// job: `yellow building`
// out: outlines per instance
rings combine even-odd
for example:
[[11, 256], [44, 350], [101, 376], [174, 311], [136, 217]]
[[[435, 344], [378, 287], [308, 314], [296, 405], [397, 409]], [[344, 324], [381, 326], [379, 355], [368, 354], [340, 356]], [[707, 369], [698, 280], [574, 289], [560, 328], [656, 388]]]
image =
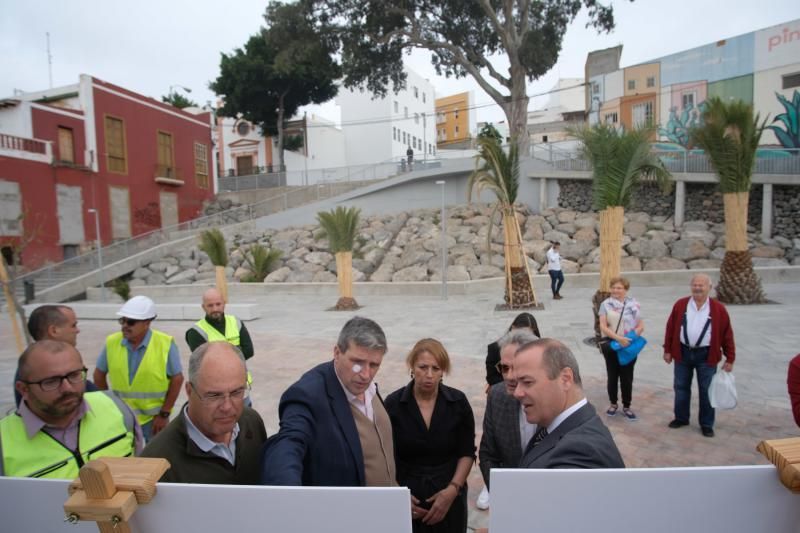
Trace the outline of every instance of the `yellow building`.
[[454, 148], [461, 144], [467, 145], [471, 142], [474, 111], [471, 106], [471, 96], [469, 92], [464, 92], [440, 98], [435, 99], [436, 121], [436, 134], [437, 148]]

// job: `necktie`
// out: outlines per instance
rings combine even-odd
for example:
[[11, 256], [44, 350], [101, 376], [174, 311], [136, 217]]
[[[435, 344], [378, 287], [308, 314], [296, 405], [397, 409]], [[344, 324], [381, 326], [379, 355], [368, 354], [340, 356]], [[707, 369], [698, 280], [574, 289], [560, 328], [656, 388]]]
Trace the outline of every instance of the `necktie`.
[[536, 432], [532, 438], [532, 442], [534, 447], [545, 438], [548, 434], [547, 427], [540, 427]]

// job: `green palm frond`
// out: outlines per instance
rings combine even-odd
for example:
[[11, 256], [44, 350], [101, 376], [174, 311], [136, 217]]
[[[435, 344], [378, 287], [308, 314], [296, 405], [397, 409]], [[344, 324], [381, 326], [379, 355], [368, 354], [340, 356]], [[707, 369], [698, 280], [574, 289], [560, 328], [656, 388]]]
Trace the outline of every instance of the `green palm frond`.
[[263, 282], [266, 277], [272, 269], [276, 261], [278, 261], [282, 254], [281, 250], [273, 249], [268, 249], [261, 245], [257, 244], [250, 247], [249, 253], [244, 255], [245, 260], [252, 271], [252, 281]]
[[505, 211], [512, 207], [517, 198], [519, 183], [519, 159], [517, 143], [512, 140], [507, 154], [498, 140], [492, 137], [480, 137], [478, 141], [479, 153], [476, 157], [476, 168], [469, 178], [467, 183], [468, 201], [471, 201], [474, 192], [477, 197], [485, 190], [491, 191], [496, 197], [499, 204], [499, 208]]
[[591, 164], [593, 175], [593, 208], [599, 211], [612, 206], [629, 207], [632, 195], [642, 182], [654, 182], [667, 192], [671, 189], [671, 175], [659, 157], [651, 152], [649, 139], [652, 133], [652, 128], [642, 128], [626, 131], [618, 129], [606, 124], [598, 124], [593, 126], [570, 130], [571, 134], [582, 141], [581, 153]]
[[719, 179], [721, 192], [726, 193], [744, 192], [750, 190], [752, 174], [756, 159], [756, 153], [761, 136], [766, 126], [767, 118], [762, 123], [758, 114], [754, 115], [753, 106], [740, 100], [726, 102], [718, 97], [713, 97], [707, 100], [707, 108], [703, 115], [703, 125], [691, 130], [691, 141], [705, 151]]
[[227, 266], [228, 260], [227, 248], [225, 238], [222, 232], [218, 228], [204, 231], [200, 234], [200, 242], [199, 249], [206, 253], [214, 266]]
[[327, 237], [329, 242], [329, 250], [334, 253], [345, 251], [352, 251], [358, 231], [360, 216], [360, 209], [354, 207], [346, 208], [340, 206], [335, 209], [328, 212], [317, 212], [317, 219], [323, 231], [319, 238]]

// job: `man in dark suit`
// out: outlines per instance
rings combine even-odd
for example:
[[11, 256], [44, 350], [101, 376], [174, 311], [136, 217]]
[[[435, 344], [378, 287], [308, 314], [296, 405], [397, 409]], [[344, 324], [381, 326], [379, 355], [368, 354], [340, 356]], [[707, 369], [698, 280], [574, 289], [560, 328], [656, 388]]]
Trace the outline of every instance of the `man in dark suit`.
[[268, 440], [264, 448], [262, 466], [262, 483], [268, 485], [339, 486], [396, 486], [391, 423], [373, 381], [387, 349], [385, 335], [378, 324], [366, 318], [354, 317], [346, 323], [333, 350], [333, 361], [321, 364], [307, 372], [283, 394], [279, 404], [280, 430]]
[[509, 332], [499, 340], [499, 359], [496, 370], [502, 376], [503, 381], [492, 386], [488, 394], [483, 423], [483, 430], [479, 450], [480, 467], [485, 486], [476, 503], [479, 509], [487, 509], [489, 505], [489, 496], [490, 472], [492, 468], [514, 468], [518, 467], [524, 449], [536, 430], [536, 425], [528, 423], [521, 405], [513, 396], [516, 384], [513, 372], [514, 354], [520, 346], [536, 340], [537, 336], [525, 329], [516, 329]]
[[520, 463], [521, 468], [625, 468], [624, 462], [609, 431], [599, 418], [593, 406], [589, 404], [584, 395], [577, 361], [569, 349], [559, 341], [545, 338], [522, 345], [516, 352], [513, 369], [517, 382], [514, 397], [521, 402], [528, 422], [538, 424], [538, 430], [527, 446]]

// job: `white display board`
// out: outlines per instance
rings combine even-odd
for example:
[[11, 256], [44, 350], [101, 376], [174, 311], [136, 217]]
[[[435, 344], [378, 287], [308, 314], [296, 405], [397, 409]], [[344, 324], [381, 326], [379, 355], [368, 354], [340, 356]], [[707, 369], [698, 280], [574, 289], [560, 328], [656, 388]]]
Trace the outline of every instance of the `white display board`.
[[[397, 533], [411, 533], [410, 496], [407, 488], [327, 488], [159, 484], [157, 495], [150, 503], [140, 506], [130, 522], [136, 533], [169, 533], [182, 531], [227, 533], [253, 531], [298, 532]], [[64, 522], [63, 504], [67, 500], [68, 480], [43, 480], [0, 477], [0, 531], [19, 533], [90, 533], [98, 531], [94, 522], [83, 522], [73, 525]]]
[[491, 473], [491, 504], [490, 533], [572, 532], [615, 533], [800, 533], [800, 495], [793, 494], [780, 483], [776, 469], [770, 466], [750, 466], [600, 470], [512, 470], [494, 469]]

